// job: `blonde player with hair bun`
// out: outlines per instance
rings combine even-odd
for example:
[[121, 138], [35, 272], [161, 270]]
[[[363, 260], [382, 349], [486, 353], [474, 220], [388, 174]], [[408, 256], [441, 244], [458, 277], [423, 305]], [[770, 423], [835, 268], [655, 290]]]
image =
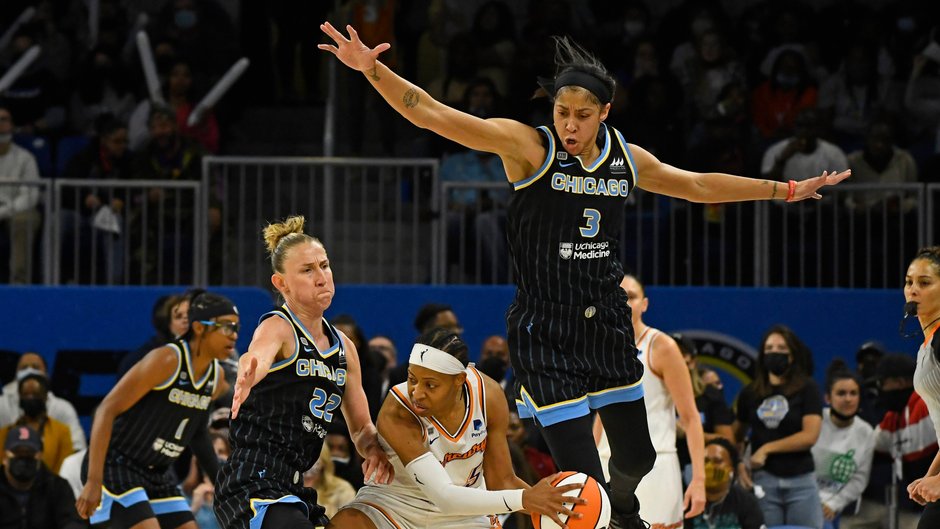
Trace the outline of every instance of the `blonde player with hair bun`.
[[560, 514], [571, 516], [576, 505], [584, 505], [587, 500], [562, 495], [580, 488], [579, 484], [554, 487], [550, 484], [557, 475], [549, 476], [531, 488], [514, 474], [507, 439], [509, 411], [505, 396], [499, 384], [467, 363], [468, 348], [458, 335], [447, 329], [433, 328], [419, 337], [411, 352], [407, 381], [392, 388], [381, 409], [378, 420], [380, 439], [395, 469], [395, 479], [386, 485], [367, 482], [353, 501], [334, 516], [327, 529], [487, 529], [500, 526], [495, 515], [523, 510], [549, 516], [563, 528]]
[[227, 529], [316, 528], [328, 523], [323, 508], [317, 503], [316, 492], [303, 486], [303, 474], [318, 460], [329, 425], [342, 413], [356, 448], [364, 459], [363, 472], [381, 484], [393, 478], [393, 469], [379, 443], [362, 386], [358, 353], [352, 342], [322, 316], [330, 305], [335, 291], [329, 259], [321, 241], [303, 232], [304, 217], [294, 216], [282, 222], [268, 225], [263, 233], [272, 265], [271, 281], [284, 300], [283, 305], [263, 315], [247, 351], [240, 359], [233, 400], [230, 433], [232, 453], [219, 473], [215, 509], [220, 525]]

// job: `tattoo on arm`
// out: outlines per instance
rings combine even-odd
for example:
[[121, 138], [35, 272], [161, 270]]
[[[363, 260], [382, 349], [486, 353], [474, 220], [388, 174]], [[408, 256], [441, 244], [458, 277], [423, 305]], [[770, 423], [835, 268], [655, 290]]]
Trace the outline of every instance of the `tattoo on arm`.
[[409, 88], [405, 93], [403, 97], [403, 102], [407, 108], [412, 108], [418, 105], [419, 99], [419, 93], [413, 88]]
[[777, 182], [773, 182], [773, 188], [772, 193], [771, 200], [775, 199], [777, 192]]
[[377, 73], [377, 65], [370, 70], [366, 72], [369, 77], [375, 82], [379, 82], [380, 78]]

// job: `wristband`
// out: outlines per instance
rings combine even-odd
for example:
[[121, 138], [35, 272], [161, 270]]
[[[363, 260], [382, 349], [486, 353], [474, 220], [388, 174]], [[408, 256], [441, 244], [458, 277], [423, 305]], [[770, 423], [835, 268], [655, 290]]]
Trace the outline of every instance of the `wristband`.
[[793, 180], [788, 180], [788, 191], [786, 199], [786, 202], [792, 202], [794, 198], [797, 183]]

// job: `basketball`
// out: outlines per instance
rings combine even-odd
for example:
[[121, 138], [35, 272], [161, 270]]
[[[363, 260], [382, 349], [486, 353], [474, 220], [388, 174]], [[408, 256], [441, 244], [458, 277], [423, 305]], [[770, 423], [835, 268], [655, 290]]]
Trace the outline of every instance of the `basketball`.
[[[573, 512], [584, 515], [579, 519], [568, 519], [566, 515], [560, 515], [561, 520], [566, 523], [569, 529], [605, 529], [609, 526], [611, 514], [611, 506], [605, 489], [598, 484], [596, 480], [583, 473], [568, 471], [561, 473], [551, 484], [556, 487], [572, 484], [580, 484], [581, 488], [570, 491], [565, 495], [573, 497], [581, 497], [587, 499], [587, 504], [574, 506]], [[532, 515], [534, 529], [558, 529], [559, 527], [550, 517], [542, 515]]]

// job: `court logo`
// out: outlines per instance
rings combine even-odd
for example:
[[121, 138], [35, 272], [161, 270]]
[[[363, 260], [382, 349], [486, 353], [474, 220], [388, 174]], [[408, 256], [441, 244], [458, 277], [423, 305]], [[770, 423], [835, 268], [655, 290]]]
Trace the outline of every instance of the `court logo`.
[[626, 169], [625, 162], [624, 158], [615, 158], [610, 165], [610, 172], [613, 174], [626, 174]]
[[570, 259], [573, 253], [573, 243], [567, 242], [563, 242], [559, 244], [559, 254], [561, 258], [566, 260]]
[[301, 421], [303, 427], [305, 431], [309, 433], [313, 431], [314, 424], [313, 421], [309, 416], [303, 415]]

